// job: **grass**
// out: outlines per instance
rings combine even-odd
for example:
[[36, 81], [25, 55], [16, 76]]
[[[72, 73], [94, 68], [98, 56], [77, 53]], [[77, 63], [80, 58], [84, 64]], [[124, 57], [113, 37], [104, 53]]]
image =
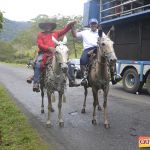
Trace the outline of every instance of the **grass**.
[[29, 124], [26, 117], [23, 114], [20, 110], [15, 104], [14, 101], [7, 92], [4, 88], [4, 87], [0, 85], [0, 150], [48, 150], [48, 145], [40, 138], [38, 134]]

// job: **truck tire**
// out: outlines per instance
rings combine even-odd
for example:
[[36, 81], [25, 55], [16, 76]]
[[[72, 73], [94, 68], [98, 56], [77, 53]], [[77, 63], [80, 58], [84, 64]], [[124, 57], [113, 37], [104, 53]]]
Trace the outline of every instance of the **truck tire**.
[[140, 86], [140, 81], [139, 76], [136, 70], [132, 68], [131, 68], [127, 70], [126, 70], [123, 75], [123, 86], [124, 90], [130, 93], [136, 93], [138, 90]]
[[146, 88], [149, 94], [150, 94], [150, 73], [149, 73], [146, 80]]

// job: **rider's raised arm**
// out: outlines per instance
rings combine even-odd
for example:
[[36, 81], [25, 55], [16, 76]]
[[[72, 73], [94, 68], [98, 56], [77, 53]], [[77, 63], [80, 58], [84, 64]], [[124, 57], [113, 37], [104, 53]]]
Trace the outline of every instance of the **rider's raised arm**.
[[73, 21], [69, 23], [62, 29], [56, 31], [58, 32], [58, 37], [62, 36], [67, 33], [71, 28], [72, 30], [72, 28], [76, 22], [77, 21]]
[[81, 40], [82, 40], [83, 36], [83, 32], [82, 34], [83, 31], [80, 31], [80, 32], [76, 30], [75, 31], [74, 25], [71, 30], [72, 35], [73, 37], [78, 39]]

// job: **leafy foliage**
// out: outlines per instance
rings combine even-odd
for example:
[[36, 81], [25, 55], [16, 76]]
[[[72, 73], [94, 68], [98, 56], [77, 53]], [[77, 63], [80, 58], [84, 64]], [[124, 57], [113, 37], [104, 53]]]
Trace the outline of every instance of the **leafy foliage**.
[[14, 59], [14, 55], [16, 51], [12, 46], [11, 44], [3, 41], [0, 41], [0, 60], [3, 61], [12, 62]]
[[3, 25], [3, 15], [1, 11], [0, 12], [0, 31], [2, 29]]

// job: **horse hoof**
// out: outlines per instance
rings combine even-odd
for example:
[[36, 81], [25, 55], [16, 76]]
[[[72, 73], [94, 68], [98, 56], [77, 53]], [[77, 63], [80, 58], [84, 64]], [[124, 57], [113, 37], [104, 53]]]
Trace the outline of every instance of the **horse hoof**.
[[55, 111], [52, 107], [51, 110], [51, 112], [54, 112]]
[[85, 113], [85, 109], [83, 108], [81, 111], [81, 113]]
[[59, 122], [59, 126], [62, 127], [64, 127], [64, 122]]
[[92, 124], [94, 125], [98, 125], [97, 124], [96, 120], [92, 120]]
[[41, 113], [44, 113], [44, 110], [41, 110]]
[[101, 111], [102, 110], [101, 106], [98, 106], [98, 110]]
[[104, 126], [106, 129], [110, 128], [110, 124], [104, 124]]

